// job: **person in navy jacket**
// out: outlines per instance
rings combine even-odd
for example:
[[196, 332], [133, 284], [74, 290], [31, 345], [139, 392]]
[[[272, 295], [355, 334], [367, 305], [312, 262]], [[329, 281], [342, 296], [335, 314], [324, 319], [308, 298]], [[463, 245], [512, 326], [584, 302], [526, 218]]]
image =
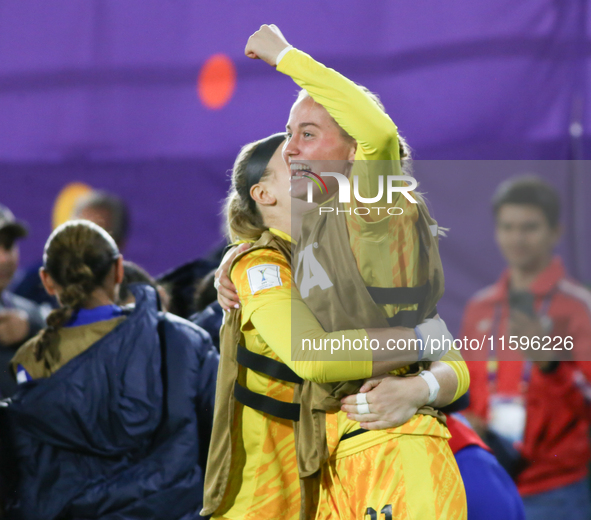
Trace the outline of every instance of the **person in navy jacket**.
[[45, 247], [42, 279], [48, 292], [56, 295], [61, 305], [48, 316], [48, 328], [21, 347], [11, 363], [20, 384], [16, 394], [0, 406], [0, 427], [4, 483], [8, 486], [5, 513], [7, 518], [31, 520], [74, 519], [143, 519], [190, 520], [199, 518], [203, 495], [203, 476], [213, 414], [218, 355], [205, 331], [185, 320], [160, 312], [157, 291], [146, 285], [131, 286], [136, 299], [135, 307], [124, 310], [113, 303], [123, 275], [122, 258], [112, 238], [102, 229], [87, 221], [71, 221], [55, 229]]

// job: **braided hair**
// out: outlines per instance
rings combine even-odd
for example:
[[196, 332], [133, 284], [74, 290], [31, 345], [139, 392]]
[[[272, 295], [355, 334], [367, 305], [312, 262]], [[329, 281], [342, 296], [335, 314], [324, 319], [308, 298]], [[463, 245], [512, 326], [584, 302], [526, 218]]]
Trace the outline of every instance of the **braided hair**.
[[44, 330], [36, 347], [35, 356], [38, 362], [42, 359], [45, 352], [53, 341], [57, 338], [57, 333], [88, 300], [96, 289], [102, 286], [113, 265], [121, 255], [113, 239], [104, 229], [87, 220], [74, 220], [65, 223], [55, 229], [45, 244], [43, 258], [44, 269], [61, 289], [59, 296], [61, 307], [52, 311], [47, 318], [48, 327]]

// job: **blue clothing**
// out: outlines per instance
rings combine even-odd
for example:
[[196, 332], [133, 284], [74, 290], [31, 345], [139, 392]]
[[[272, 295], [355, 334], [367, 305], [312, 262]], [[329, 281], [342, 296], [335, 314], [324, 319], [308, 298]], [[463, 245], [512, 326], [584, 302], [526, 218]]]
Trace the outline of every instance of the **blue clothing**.
[[21, 384], [30, 381], [34, 380], [33, 379], [32, 377], [24, 367], [24, 366], [19, 363], [17, 366], [16, 372], [16, 376], [17, 384]]
[[589, 520], [591, 517], [591, 504], [589, 488], [590, 485], [588, 477], [580, 481], [563, 487], [540, 493], [523, 497], [526, 515], [527, 520], [554, 520], [558, 519], [571, 520]]
[[216, 301], [207, 306], [203, 311], [196, 313], [189, 318], [189, 321], [201, 327], [209, 333], [212, 339], [214, 345], [219, 352], [220, 348], [220, 330], [223, 322], [224, 312], [220, 304]]
[[0, 408], [0, 432], [4, 458], [2, 467], [9, 490], [5, 517], [30, 520], [77, 519], [125, 520], [138, 519], [165, 520], [197, 520], [202, 506], [204, 469], [212, 423], [218, 356], [208, 336], [203, 330], [180, 318], [158, 312], [156, 291], [148, 286], [130, 287], [136, 298], [136, 305], [125, 320], [86, 350], [68, 362], [49, 378], [35, 380], [22, 384], [12, 400]]
[[0, 396], [5, 398], [12, 396], [17, 389], [17, 384], [10, 366], [10, 362], [16, 351], [20, 345], [37, 334], [41, 330], [46, 326], [44, 313], [44, 309], [32, 301], [5, 290], [0, 295], [0, 311], [6, 309], [18, 309], [26, 312], [29, 324], [29, 333], [25, 340], [19, 343], [12, 345], [5, 345], [0, 342]]
[[72, 317], [65, 327], [73, 327], [85, 325], [100, 321], [109, 320], [123, 315], [123, 311], [118, 305], [106, 305], [93, 308], [94, 309], [79, 309]]
[[501, 466], [492, 454], [479, 446], [471, 445], [462, 449], [455, 454], [456, 459], [465, 487], [467, 500], [469, 520], [525, 520], [525, 514], [522, 501], [516, 486], [505, 470]]
[[30, 266], [23, 272], [18, 272], [11, 284], [11, 290], [15, 294], [41, 305], [46, 304], [53, 308], [60, 307], [56, 298], [48, 295], [44, 288], [39, 274], [39, 270], [43, 265], [43, 261], [39, 260]]

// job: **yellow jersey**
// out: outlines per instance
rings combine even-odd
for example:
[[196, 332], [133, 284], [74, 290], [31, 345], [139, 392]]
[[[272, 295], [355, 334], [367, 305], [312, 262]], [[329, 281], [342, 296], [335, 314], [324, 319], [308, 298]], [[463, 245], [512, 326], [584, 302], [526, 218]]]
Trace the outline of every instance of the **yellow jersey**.
[[[283, 57], [277, 67], [278, 71], [288, 75], [318, 103], [324, 106], [340, 127], [357, 141], [355, 161], [391, 161], [391, 174], [401, 174], [400, 156], [397, 127], [391, 119], [362, 88], [336, 71], [319, 63], [307, 54], [297, 49], [291, 49]], [[400, 215], [389, 215], [372, 211], [366, 216], [345, 212], [351, 247], [360, 273], [367, 286], [390, 287], [418, 286], [426, 280], [427, 273], [418, 268], [420, 247], [416, 224], [418, 213], [417, 207], [400, 194], [395, 193], [390, 205], [400, 207], [404, 212]], [[448, 430], [430, 416], [417, 415], [403, 426], [390, 430], [373, 431], [348, 440], [347, 449], [353, 452], [384, 441], [389, 433], [400, 433], [449, 436]], [[359, 423], [348, 419], [345, 413], [339, 412], [335, 417], [327, 414], [327, 431], [329, 435], [329, 445], [337, 443], [343, 435], [359, 428]], [[458, 387], [454, 400], [466, 392], [469, 385], [469, 375], [467, 367], [460, 354], [452, 350], [442, 360], [452, 367], [458, 378]], [[364, 197], [372, 197], [378, 193], [378, 180], [375, 169], [366, 167], [358, 169], [359, 194]], [[381, 308], [386, 317], [392, 317], [399, 311], [416, 309], [415, 305], [385, 305]], [[359, 205], [353, 195], [350, 206]], [[379, 206], [389, 205], [380, 200]]]

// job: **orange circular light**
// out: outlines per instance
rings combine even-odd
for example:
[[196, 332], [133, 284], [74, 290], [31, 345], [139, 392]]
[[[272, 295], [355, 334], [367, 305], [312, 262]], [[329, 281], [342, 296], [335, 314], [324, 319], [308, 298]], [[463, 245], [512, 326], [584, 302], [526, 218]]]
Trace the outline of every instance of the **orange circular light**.
[[231, 59], [227, 56], [223, 54], [217, 54], [212, 56], [206, 61], [201, 70], [197, 82], [197, 89], [198, 95], [202, 103], [209, 109], [220, 109], [228, 103], [234, 92], [236, 85], [236, 69]]

